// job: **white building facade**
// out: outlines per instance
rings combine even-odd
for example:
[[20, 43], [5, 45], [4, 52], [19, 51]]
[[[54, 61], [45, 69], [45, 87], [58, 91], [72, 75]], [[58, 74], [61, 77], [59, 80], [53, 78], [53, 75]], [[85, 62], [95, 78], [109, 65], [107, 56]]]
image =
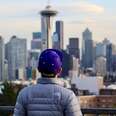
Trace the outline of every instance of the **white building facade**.
[[8, 59], [8, 72], [9, 80], [14, 80], [19, 79], [15, 77], [17, 77], [17, 70], [22, 69], [23, 69], [23, 70], [25, 74], [25, 69], [27, 65], [27, 46], [26, 39], [22, 39], [18, 38], [15, 36], [13, 36], [7, 44], [7, 49], [8, 57], [7, 61]]
[[80, 90], [87, 90], [91, 93], [95, 95], [98, 95], [99, 93], [99, 91], [102, 87], [103, 89], [103, 77], [97, 76], [93, 77], [95, 76], [91, 77], [93, 76], [88, 76], [84, 75], [81, 77], [73, 77], [71, 81], [71, 84], [75, 84], [76, 85], [76, 89], [77, 88]]
[[96, 58], [95, 67], [96, 74], [99, 76], [105, 76], [107, 72], [106, 67], [106, 58], [102, 56]]
[[5, 58], [4, 53], [4, 42], [2, 37], [0, 37], [0, 81], [2, 81], [4, 77], [4, 62]]

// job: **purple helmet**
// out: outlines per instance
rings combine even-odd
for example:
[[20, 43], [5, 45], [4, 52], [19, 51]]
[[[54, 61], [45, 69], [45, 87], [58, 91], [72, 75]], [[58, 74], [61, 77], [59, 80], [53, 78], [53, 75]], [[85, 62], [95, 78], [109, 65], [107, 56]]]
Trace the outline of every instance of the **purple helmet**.
[[39, 58], [38, 67], [38, 69], [43, 75], [48, 76], [54, 76], [60, 72], [61, 71], [62, 63], [62, 52], [58, 51], [60, 50], [52, 49], [48, 49], [44, 50], [41, 54]]

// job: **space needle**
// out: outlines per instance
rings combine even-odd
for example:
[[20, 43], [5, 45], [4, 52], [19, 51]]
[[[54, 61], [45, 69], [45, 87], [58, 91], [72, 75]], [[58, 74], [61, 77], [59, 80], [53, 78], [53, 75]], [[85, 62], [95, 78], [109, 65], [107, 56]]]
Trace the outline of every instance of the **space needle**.
[[52, 33], [51, 32], [53, 23], [52, 25], [52, 18], [57, 15], [58, 12], [57, 11], [52, 9], [50, 5], [47, 5], [45, 9], [40, 12], [41, 18], [41, 24], [42, 38], [42, 48], [43, 50], [48, 48], [52, 48]]

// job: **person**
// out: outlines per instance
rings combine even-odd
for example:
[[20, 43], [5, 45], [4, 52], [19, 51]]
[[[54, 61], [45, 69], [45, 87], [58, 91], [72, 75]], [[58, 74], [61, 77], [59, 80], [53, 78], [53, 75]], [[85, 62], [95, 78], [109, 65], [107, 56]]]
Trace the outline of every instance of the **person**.
[[74, 93], [70, 90], [66, 88], [64, 88], [64, 83], [60, 78], [60, 74], [62, 70], [62, 56], [60, 51], [52, 49], [45, 49], [41, 54], [39, 58], [38, 67], [38, 69], [41, 74], [42, 78], [38, 79], [38, 81], [36, 85], [32, 85], [28, 87], [26, 87], [20, 91], [18, 96], [14, 111], [14, 115], [12, 116], [82, 116], [82, 114], [80, 108], [79, 102], [77, 98]]

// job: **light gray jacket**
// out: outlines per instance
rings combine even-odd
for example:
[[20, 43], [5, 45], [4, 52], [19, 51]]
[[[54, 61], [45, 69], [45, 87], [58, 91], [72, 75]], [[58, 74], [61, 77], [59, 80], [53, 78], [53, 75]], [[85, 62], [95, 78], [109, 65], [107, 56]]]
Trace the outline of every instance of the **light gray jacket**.
[[27, 87], [22, 90], [21, 91], [18, 96], [14, 111], [14, 116], [82, 116], [80, 109], [80, 106], [77, 98], [72, 91], [63, 87], [64, 86], [64, 82], [59, 79], [55, 78], [42, 78], [38, 80], [38, 84], [28, 87]]

